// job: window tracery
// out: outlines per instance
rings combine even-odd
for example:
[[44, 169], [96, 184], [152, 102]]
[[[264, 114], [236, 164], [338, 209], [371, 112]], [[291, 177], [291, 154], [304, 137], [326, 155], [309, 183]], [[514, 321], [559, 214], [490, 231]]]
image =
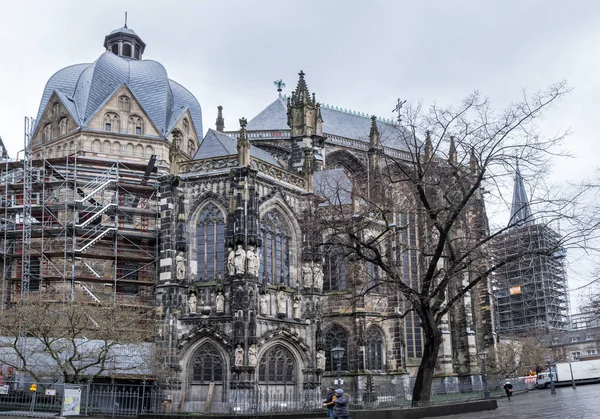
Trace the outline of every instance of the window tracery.
[[59, 122], [59, 135], [65, 135], [67, 132], [67, 123], [68, 121], [66, 117], [63, 117]]
[[326, 371], [337, 371], [337, 361], [332, 361], [332, 356], [331, 349], [339, 346], [345, 349], [341, 362], [341, 370], [348, 370], [348, 334], [342, 327], [335, 325], [329, 329], [325, 335], [326, 361]]
[[196, 227], [197, 261], [199, 281], [210, 281], [215, 279], [217, 275], [223, 275], [225, 266], [225, 218], [223, 212], [213, 203], [208, 203], [202, 210], [197, 220]]
[[290, 280], [289, 276], [290, 258], [290, 240], [291, 236], [289, 228], [285, 222], [282, 214], [278, 211], [274, 209], [269, 211], [262, 217], [261, 224], [261, 232], [263, 240], [263, 245], [262, 249], [263, 253], [262, 258], [264, 262], [260, 264], [259, 278], [266, 278], [268, 282], [273, 284], [280, 283], [289, 285]]
[[281, 384], [293, 384], [295, 381], [295, 360], [291, 352], [281, 345], [275, 345], [266, 352], [261, 358], [259, 364], [259, 381], [264, 383]]
[[346, 290], [346, 270], [344, 253], [342, 248], [338, 247], [332, 247], [325, 252], [325, 262], [323, 266], [324, 279], [323, 290], [325, 292]]
[[53, 136], [52, 135], [52, 126], [51, 124], [47, 124], [44, 128], [43, 133], [44, 141], [48, 141], [52, 140]]
[[120, 126], [120, 120], [118, 115], [114, 113], [107, 113], [104, 118], [104, 130], [108, 132], [119, 132]]
[[129, 97], [125, 96], [119, 96], [118, 108], [120, 111], [129, 112], [131, 111], [131, 102]]
[[217, 383], [222, 383], [224, 375], [224, 363], [221, 355], [215, 346], [209, 343], [205, 343], [198, 349], [193, 363], [192, 374], [192, 382], [197, 383], [208, 383], [212, 382]]
[[365, 355], [366, 369], [371, 370], [383, 370], [383, 361], [384, 339], [382, 332], [376, 327], [372, 326], [365, 332]]
[[137, 135], [142, 135], [143, 133], [143, 119], [136, 115], [132, 115], [134, 116], [129, 117], [129, 133]]

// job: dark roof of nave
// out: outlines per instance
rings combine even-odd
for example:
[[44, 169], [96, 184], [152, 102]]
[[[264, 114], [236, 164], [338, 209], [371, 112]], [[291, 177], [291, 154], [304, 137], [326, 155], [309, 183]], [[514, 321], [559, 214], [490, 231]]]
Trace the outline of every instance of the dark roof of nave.
[[335, 169], [324, 170], [314, 172], [313, 179], [313, 186], [315, 193], [326, 198], [328, 201], [320, 205], [352, 204], [352, 183], [343, 169], [337, 168]]
[[[321, 111], [323, 122], [323, 132], [326, 134], [368, 142], [371, 124], [370, 117], [337, 110], [322, 106]], [[253, 131], [288, 130], [287, 117], [287, 105], [284, 97], [279, 97], [256, 116], [248, 122], [247, 131]], [[410, 133], [403, 127], [399, 129], [397, 125], [378, 120], [377, 125], [380, 135], [381, 145], [400, 150], [407, 150], [405, 143], [405, 138], [410, 137]]]
[[[204, 159], [216, 157], [224, 157], [238, 154], [237, 147], [237, 140], [225, 134], [212, 129], [209, 129], [202, 141], [193, 159]], [[254, 157], [281, 168], [280, 163], [269, 153], [257, 147], [251, 145], [250, 150], [250, 154]]]

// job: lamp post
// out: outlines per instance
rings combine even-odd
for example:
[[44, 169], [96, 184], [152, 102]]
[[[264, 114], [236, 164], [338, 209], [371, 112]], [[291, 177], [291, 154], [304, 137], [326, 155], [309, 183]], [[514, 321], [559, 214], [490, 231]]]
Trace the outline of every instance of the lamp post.
[[337, 370], [338, 376], [337, 385], [340, 386], [341, 384], [341, 366], [343, 355], [344, 357], [345, 350], [343, 347], [337, 346], [331, 349], [331, 351], [332, 357], [334, 361], [337, 361]]
[[487, 352], [483, 351], [482, 351], [477, 354], [480, 359], [482, 362], [482, 375], [484, 390], [484, 396], [485, 400], [490, 398], [490, 394], [488, 388], [487, 376], [486, 365]]
[[567, 361], [569, 364], [571, 377], [572, 387], [575, 391], [576, 388], [576, 385], [574, 379], [572, 368], [572, 362], [571, 360], [567, 360]]
[[552, 365], [551, 361], [548, 362], [549, 372], [549, 377], [551, 381], [550, 383], [551, 393], [553, 395], [557, 394], [556, 393], [555, 384], [553, 376], [553, 372]]

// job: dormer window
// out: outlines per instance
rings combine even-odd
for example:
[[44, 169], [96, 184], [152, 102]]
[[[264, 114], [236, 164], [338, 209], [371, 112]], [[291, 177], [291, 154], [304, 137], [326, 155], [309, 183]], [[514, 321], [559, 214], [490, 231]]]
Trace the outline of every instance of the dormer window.
[[120, 96], [119, 99], [118, 107], [119, 111], [130, 112], [131, 110], [131, 102], [128, 96]]
[[570, 340], [570, 342], [576, 342], [578, 341], [578, 337], [571, 337]]
[[585, 337], [586, 340], [590, 340], [593, 339], [593, 335], [591, 334], [586, 334]]

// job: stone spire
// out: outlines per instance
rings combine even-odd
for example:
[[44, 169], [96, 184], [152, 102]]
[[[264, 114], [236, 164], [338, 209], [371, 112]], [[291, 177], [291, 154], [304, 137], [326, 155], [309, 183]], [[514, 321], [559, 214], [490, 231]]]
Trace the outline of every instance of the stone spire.
[[7, 150], [4, 144], [3, 143], [1, 136], [0, 139], [0, 159], [1, 159], [5, 160], [9, 158]]
[[247, 122], [246, 118], [242, 118], [239, 120], [241, 129], [239, 137], [237, 142], [238, 158], [238, 162], [239, 166], [245, 167], [250, 165], [250, 144], [246, 130]]
[[509, 225], [526, 226], [535, 224], [534, 223], [531, 212], [522, 177], [519, 169], [517, 165], [515, 177], [513, 195]]
[[370, 143], [370, 147], [368, 151], [369, 167], [372, 173], [379, 168], [379, 158], [383, 150], [383, 149], [380, 143], [380, 133], [379, 133], [376, 121], [377, 121], [377, 117], [372, 115], [371, 120], [371, 124], [369, 137]]
[[220, 132], [223, 132], [224, 130], [224, 120], [222, 112], [223, 108], [224, 107], [220, 105], [216, 108], [218, 109], [218, 113], [216, 121], [216, 130]]
[[449, 163], [454, 164], [458, 163], [457, 162], [457, 152], [455, 142], [455, 138], [456, 137], [452, 136], [450, 138], [449, 155], [448, 159]]
[[475, 174], [478, 172], [479, 168], [479, 164], [476, 157], [474, 148], [471, 148], [470, 158], [469, 165], [471, 173]]
[[424, 151], [425, 159], [427, 160], [431, 160], [433, 156], [433, 148], [431, 138], [431, 134], [429, 130], [426, 130], [426, 135], [424, 147]]
[[371, 124], [369, 137], [370, 139], [370, 144], [372, 148], [379, 147], [380, 145], [380, 134], [378, 130], [376, 122], [377, 118], [374, 114], [371, 118]]

